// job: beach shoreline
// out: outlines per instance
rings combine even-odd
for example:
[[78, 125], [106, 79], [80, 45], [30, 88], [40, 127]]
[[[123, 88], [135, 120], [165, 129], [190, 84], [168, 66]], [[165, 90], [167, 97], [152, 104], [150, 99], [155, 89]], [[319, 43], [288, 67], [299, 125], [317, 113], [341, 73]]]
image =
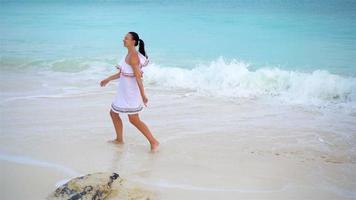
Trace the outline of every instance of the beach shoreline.
[[[342, 122], [348, 125], [330, 123], [334, 118], [320, 112], [304, 110], [294, 106], [280, 105], [277, 109], [248, 100], [232, 103], [228, 100], [213, 99], [194, 95], [187, 95], [183, 92], [165, 92], [161, 90], [148, 89], [149, 99], [149, 107], [141, 113], [141, 117], [150, 127], [161, 143], [160, 151], [156, 154], [149, 153], [149, 145], [143, 136], [128, 121], [123, 115], [125, 144], [120, 146], [106, 142], [115, 137], [109, 114], [109, 104], [115, 94], [111, 93], [80, 95], [73, 96], [25, 99], [20, 99], [3, 102], [1, 106], [2, 113], [1, 124], [3, 132], [1, 136], [1, 170], [4, 175], [2, 181], [3, 194], [6, 199], [19, 199], [30, 194], [33, 199], [40, 198], [53, 191], [56, 185], [77, 175], [103, 171], [119, 173], [121, 177], [136, 184], [142, 188], [150, 188], [150, 192], [157, 193], [159, 199], [194, 199], [198, 198], [211, 199], [222, 197], [229, 199], [241, 198], [256, 199], [353, 199], [356, 176], [352, 172], [356, 169], [354, 149], [351, 143], [337, 137], [333, 131], [344, 128], [346, 132], [355, 128], [355, 124], [343, 119]], [[26, 188], [21, 192], [16, 192], [20, 183]], [[36, 183], [47, 187], [36, 187]], [[25, 176], [27, 181], [21, 181]]]

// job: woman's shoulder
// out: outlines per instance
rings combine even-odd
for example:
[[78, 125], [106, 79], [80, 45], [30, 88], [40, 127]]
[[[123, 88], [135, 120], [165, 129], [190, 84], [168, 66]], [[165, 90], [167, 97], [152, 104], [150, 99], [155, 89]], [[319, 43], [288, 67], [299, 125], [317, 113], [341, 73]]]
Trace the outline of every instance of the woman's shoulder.
[[146, 66], [147, 65], [149, 61], [148, 58], [147, 58], [142, 54], [140, 52], [136, 52], [136, 53], [132, 55], [130, 59], [130, 63], [136, 64], [137, 63], [138, 63], [140, 67]]
[[144, 67], [148, 65], [149, 61], [149, 59], [141, 53], [139, 51], [128, 57], [128, 62], [126, 62], [126, 56], [128, 55], [123, 54], [119, 60], [118, 59], [118, 64], [120, 65], [124, 65], [126, 63], [130, 65], [137, 63], [138, 63], [140, 67]]
[[139, 53], [134, 53], [130, 55], [128, 59], [128, 63], [130, 66], [134, 66], [135, 65], [140, 64], [140, 60], [138, 54]]

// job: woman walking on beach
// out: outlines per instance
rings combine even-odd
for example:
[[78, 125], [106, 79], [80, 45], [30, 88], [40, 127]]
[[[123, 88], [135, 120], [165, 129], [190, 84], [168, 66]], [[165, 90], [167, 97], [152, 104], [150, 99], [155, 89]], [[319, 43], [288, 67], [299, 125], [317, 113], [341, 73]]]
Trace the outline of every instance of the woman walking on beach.
[[[128, 51], [127, 55], [123, 56], [116, 68], [119, 69], [119, 72], [106, 78], [100, 82], [100, 86], [103, 87], [112, 80], [118, 79], [118, 90], [114, 100], [111, 105], [110, 113], [116, 132], [116, 139], [109, 141], [118, 144], [123, 144], [123, 125], [119, 113], [124, 114], [128, 114], [129, 121], [147, 138], [151, 146], [151, 151], [155, 152], [158, 149], [159, 143], [154, 137], [144, 122], [140, 120], [138, 113], [143, 110], [143, 105], [147, 106], [148, 99], [146, 97], [142, 80], [142, 67], [148, 64], [149, 61], [144, 48], [144, 43], [135, 32], [128, 32], [125, 36], [123, 42]], [[137, 51], [135, 46], [139, 45], [139, 51]]]

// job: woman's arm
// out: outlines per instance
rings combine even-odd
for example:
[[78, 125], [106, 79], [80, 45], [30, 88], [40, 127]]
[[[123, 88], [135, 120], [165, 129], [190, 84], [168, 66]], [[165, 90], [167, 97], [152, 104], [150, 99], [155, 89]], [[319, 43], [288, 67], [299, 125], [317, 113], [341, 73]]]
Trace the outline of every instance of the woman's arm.
[[138, 85], [139, 87], [140, 92], [144, 105], [147, 106], [148, 99], [147, 98], [145, 94], [144, 88], [142, 80], [142, 76], [139, 65], [139, 59], [137, 56], [137, 59], [132, 59], [131, 61], [131, 65], [133, 69], [134, 74]]
[[104, 86], [112, 80], [118, 79], [120, 76], [120, 72], [117, 73], [108, 77], [100, 82], [100, 86], [104, 87], [102, 86]]
[[120, 77], [120, 72], [119, 72], [115, 74], [110, 76], [107, 78], [108, 80], [109, 81], [117, 79]]

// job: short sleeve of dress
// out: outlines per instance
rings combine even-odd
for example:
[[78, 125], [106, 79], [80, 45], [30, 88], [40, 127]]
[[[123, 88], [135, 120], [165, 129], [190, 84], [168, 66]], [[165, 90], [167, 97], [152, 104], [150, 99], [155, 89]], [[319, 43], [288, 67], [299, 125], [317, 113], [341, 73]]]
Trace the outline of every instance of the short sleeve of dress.
[[144, 67], [148, 65], [149, 61], [149, 59], [144, 56], [144, 55], [140, 53], [138, 54], [139, 56], [141, 67]]

